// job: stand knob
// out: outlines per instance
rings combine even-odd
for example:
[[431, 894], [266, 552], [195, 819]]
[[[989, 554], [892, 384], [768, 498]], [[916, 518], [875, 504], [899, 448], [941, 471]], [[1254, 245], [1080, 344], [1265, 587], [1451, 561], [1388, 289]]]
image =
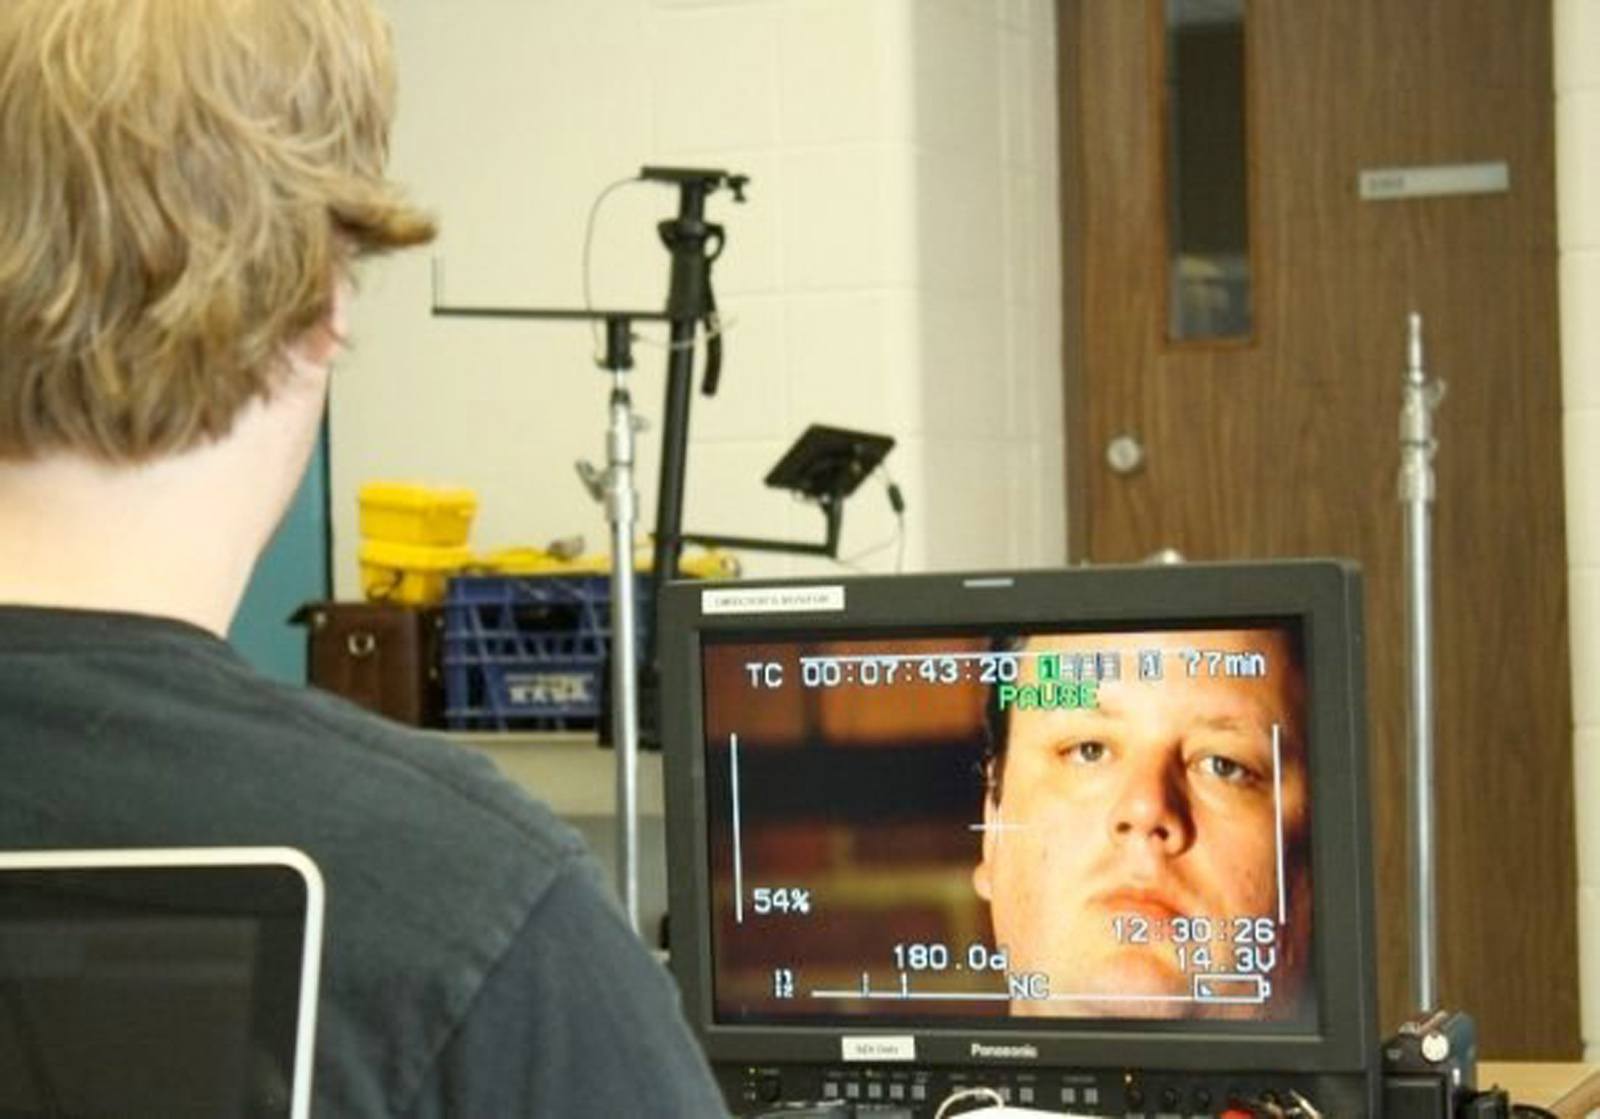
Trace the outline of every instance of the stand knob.
[[580, 460], [575, 463], [575, 468], [582, 483], [593, 499], [598, 502], [604, 501], [606, 480], [604, 473], [585, 460]]

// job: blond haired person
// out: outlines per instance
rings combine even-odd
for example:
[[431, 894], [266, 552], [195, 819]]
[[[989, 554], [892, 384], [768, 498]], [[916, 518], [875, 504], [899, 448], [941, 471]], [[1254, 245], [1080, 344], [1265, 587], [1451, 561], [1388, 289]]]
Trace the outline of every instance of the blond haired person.
[[460, 753], [325, 697], [259, 678], [222, 641], [249, 575], [304, 470], [343, 335], [348, 272], [360, 256], [428, 241], [434, 230], [382, 177], [393, 97], [388, 37], [369, 0], [0, 0], [0, 604], [0, 848], [288, 843], [306, 849], [321, 865], [330, 895], [314, 1097], [318, 1116], [716, 1115], [723, 1108], [664, 977], [621, 921], [577, 839], [541, 807]]

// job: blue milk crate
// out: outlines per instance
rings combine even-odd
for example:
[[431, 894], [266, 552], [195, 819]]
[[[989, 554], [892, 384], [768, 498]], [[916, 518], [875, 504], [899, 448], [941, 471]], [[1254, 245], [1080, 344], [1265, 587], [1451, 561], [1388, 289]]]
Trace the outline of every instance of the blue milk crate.
[[[611, 576], [587, 573], [528, 576], [461, 576], [450, 579], [444, 604], [445, 627], [442, 654], [447, 727], [461, 730], [557, 730], [595, 727], [607, 692], [611, 635]], [[638, 650], [646, 648], [650, 611], [648, 577], [635, 575], [636, 613], [639, 621]]]

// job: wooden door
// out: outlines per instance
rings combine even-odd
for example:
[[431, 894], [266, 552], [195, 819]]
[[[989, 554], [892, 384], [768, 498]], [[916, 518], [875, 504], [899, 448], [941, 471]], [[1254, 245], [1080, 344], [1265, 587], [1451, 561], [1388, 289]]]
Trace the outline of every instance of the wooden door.
[[[1382, 1031], [1389, 1032], [1409, 1011], [1405, 833], [1405, 636], [1398, 428], [1408, 311], [1424, 315], [1428, 372], [1449, 384], [1437, 416], [1436, 603], [1440, 998], [1477, 1016], [1485, 1056], [1571, 1058], [1579, 1053], [1575, 863], [1556, 300], [1550, 11], [1544, 0], [1250, 0], [1245, 36], [1255, 325], [1249, 340], [1222, 345], [1170, 344], [1166, 335], [1161, 3], [1118, 0], [1061, 0], [1060, 22], [1071, 546], [1076, 559], [1133, 561], [1170, 546], [1190, 559], [1349, 555], [1366, 569], [1370, 749], [1375, 816]], [[1355, 188], [1361, 169], [1482, 162], [1509, 164], [1508, 193], [1364, 203]], [[1137, 434], [1147, 454], [1142, 468], [1125, 476], [1108, 469], [1104, 448], [1119, 433]]]

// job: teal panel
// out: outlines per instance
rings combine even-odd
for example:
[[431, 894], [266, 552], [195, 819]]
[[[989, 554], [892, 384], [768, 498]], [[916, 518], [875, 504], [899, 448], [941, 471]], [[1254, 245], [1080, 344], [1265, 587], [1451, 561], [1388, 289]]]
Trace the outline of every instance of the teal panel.
[[287, 620], [303, 603], [330, 598], [327, 452], [326, 424], [301, 485], [284, 520], [260, 560], [229, 635], [233, 644], [259, 671], [286, 682], [306, 683], [306, 631]]

